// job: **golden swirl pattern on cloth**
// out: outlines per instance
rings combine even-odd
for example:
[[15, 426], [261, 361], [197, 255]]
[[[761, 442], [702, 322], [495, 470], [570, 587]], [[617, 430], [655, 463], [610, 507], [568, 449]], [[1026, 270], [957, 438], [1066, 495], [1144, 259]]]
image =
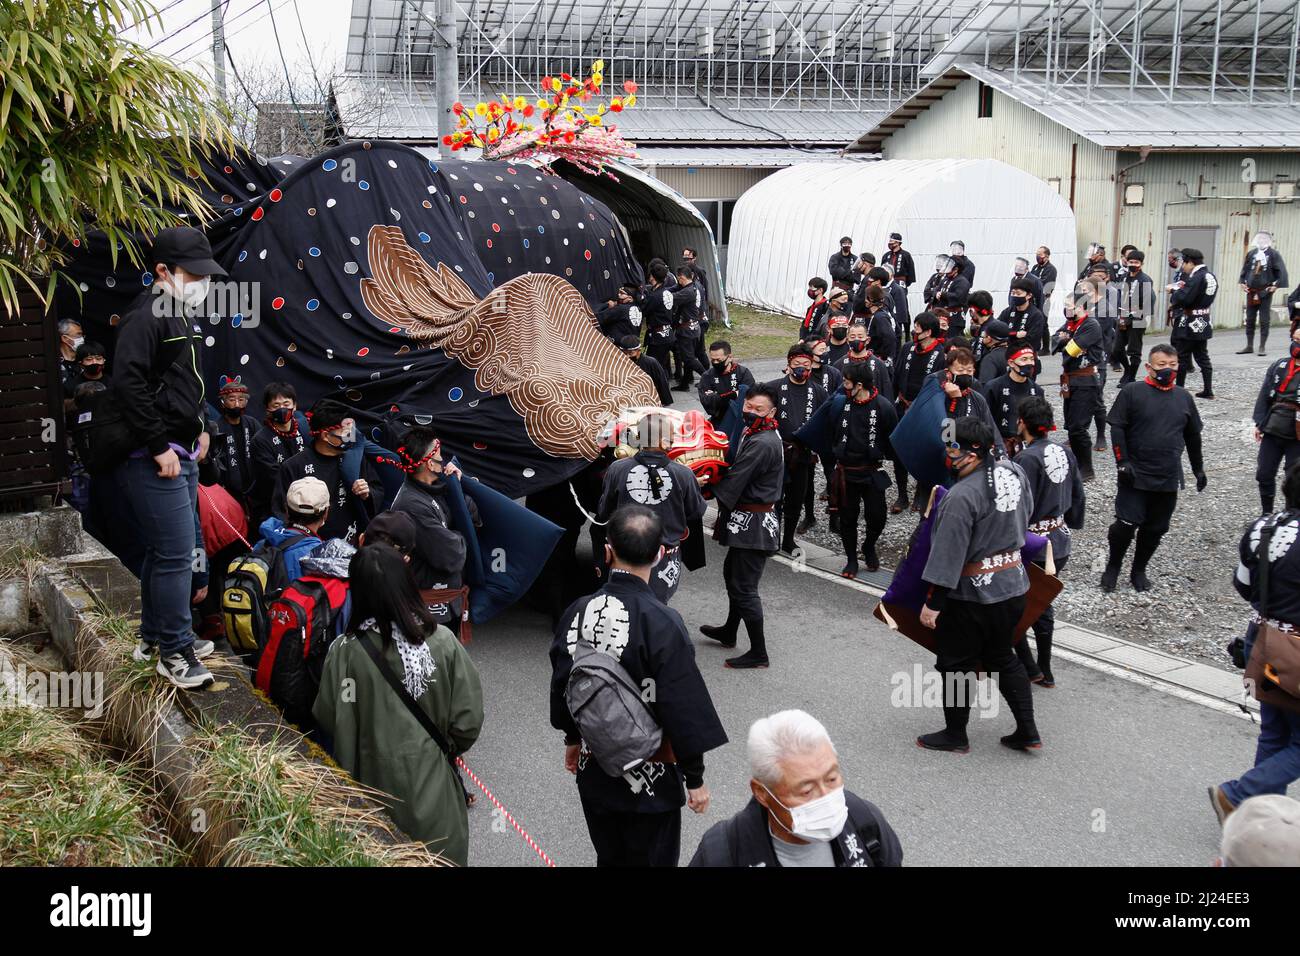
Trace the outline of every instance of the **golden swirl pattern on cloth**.
[[657, 405], [657, 393], [650, 379], [601, 334], [589, 306], [573, 286], [558, 276], [530, 273], [510, 279], [481, 300], [445, 265], [430, 266], [407, 242], [399, 226], [372, 226], [367, 241], [372, 276], [361, 280], [362, 300], [374, 316], [404, 331], [422, 347], [440, 348], [474, 371], [478, 390], [504, 396], [524, 421], [530, 440], [554, 457], [594, 459], [599, 452], [598, 437], [602, 428], [628, 405]]

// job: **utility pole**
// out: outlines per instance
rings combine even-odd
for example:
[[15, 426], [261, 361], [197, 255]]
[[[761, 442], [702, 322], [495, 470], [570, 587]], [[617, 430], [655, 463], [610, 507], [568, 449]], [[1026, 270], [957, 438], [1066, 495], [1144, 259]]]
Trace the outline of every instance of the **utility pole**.
[[212, 16], [212, 44], [214, 67], [214, 81], [218, 97], [222, 103], [228, 102], [226, 84], [224, 23], [222, 0], [212, 0], [211, 10]]
[[438, 114], [438, 141], [441, 147], [443, 137], [450, 135], [455, 128], [452, 107], [459, 97], [458, 84], [458, 53], [455, 10], [455, 0], [437, 0], [437, 17], [436, 28], [439, 39], [437, 58], [436, 90]]

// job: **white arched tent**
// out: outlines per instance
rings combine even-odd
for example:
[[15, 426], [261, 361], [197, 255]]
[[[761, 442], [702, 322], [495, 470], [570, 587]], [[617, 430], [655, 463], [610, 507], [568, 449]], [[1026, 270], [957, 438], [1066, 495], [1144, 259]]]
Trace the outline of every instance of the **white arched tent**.
[[939, 254], [947, 254], [952, 240], [962, 240], [977, 270], [973, 288], [991, 291], [996, 311], [1005, 305], [1016, 256], [1025, 256], [1033, 265], [1034, 249], [1043, 244], [1051, 249], [1053, 261], [1064, 265], [1048, 311], [1049, 325], [1054, 325], [1064, 293], [1071, 291], [1076, 250], [1075, 216], [1066, 199], [1043, 180], [997, 160], [894, 160], [871, 162], [811, 163], [792, 166], [769, 176], [745, 192], [736, 205], [731, 225], [727, 283], [728, 297], [759, 308], [801, 316], [807, 308], [806, 283], [813, 275], [828, 279], [827, 263], [841, 236], [852, 236], [855, 252], [871, 251], [880, 259], [890, 232], [902, 233], [904, 248], [912, 254], [918, 277], [908, 296], [913, 316], [923, 309], [921, 292]]

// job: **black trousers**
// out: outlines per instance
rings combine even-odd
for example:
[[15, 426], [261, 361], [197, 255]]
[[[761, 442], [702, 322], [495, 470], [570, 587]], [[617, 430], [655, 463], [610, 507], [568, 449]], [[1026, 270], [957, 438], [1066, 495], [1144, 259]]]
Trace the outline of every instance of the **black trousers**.
[[654, 336], [647, 336], [645, 348], [645, 353], [656, 360], [667, 372], [671, 366], [670, 357], [672, 353], [672, 345], [664, 339]]
[[1154, 535], [1162, 535], [1168, 531], [1177, 503], [1178, 492], [1138, 489], [1127, 484], [1119, 483], [1114, 501], [1116, 520]]
[[[1051, 651], [1054, 632], [1054, 606], [1049, 603], [1038, 619], [1031, 625], [1037, 647], [1037, 660], [1029, 648], [1027, 636], [1015, 644], [1016, 655], [1032, 679], [1042, 674], [1051, 675]], [[1058, 575], [1068, 562], [1067, 557], [1055, 560]], [[1035, 562], [1040, 567], [1044, 567], [1041, 563]]]
[[809, 460], [801, 460], [788, 466], [781, 512], [783, 544], [792, 544], [796, 526], [805, 502], [805, 497], [809, 489], [813, 484], [813, 462]]
[[676, 366], [674, 374], [678, 381], [688, 385], [692, 383], [692, 372], [701, 375], [705, 374], [706, 368], [696, 357], [696, 350], [700, 340], [700, 336], [687, 336], [678, 331], [673, 348], [673, 353], [676, 359]]
[[597, 855], [597, 867], [678, 867], [680, 854], [681, 808], [659, 813], [606, 812], [593, 807], [584, 799], [582, 805], [591, 840]]
[[1276, 495], [1276, 477], [1279, 464], [1285, 461], [1285, 468], [1289, 469], [1300, 457], [1300, 440], [1282, 438], [1272, 435], [1264, 434], [1259, 444], [1256, 475], [1263, 513], [1272, 512]]
[[738, 547], [729, 547], [723, 565], [723, 575], [729, 603], [729, 616], [734, 613], [747, 623], [763, 621], [763, 608], [758, 588], [769, 555], [767, 551]]
[[862, 547], [864, 557], [873, 550], [886, 525], [887, 517], [886, 491], [873, 481], [851, 482], [845, 483], [845, 494], [839, 510], [840, 533], [846, 556], [851, 561], [857, 552], [859, 512], [865, 513], [865, 526]]
[[1125, 383], [1136, 381], [1138, 371], [1143, 363], [1143, 343], [1145, 328], [1135, 328], [1131, 327], [1119, 332], [1118, 341], [1122, 344], [1123, 352], [1121, 360], [1125, 370], [1121, 381]]
[[1267, 342], [1270, 325], [1272, 292], [1260, 291], [1258, 304], [1249, 304], [1249, 295], [1246, 309], [1245, 328], [1248, 343], [1253, 342], [1255, 331], [1258, 323], [1260, 348]]
[[1026, 670], [1013, 649], [1014, 630], [1024, 610], [1025, 598], [1020, 596], [1001, 602], [986, 604], [949, 598], [939, 616], [936, 631], [936, 669], [944, 675], [944, 709], [949, 731], [964, 733], [970, 710], [970, 698], [954, 694], [955, 689], [974, 687], [975, 673], [982, 671], [998, 675], [999, 690], [1009, 706], [1018, 726], [1034, 725], [1032, 693]]
[[[1096, 378], [1079, 377], [1069, 379], [1069, 393], [1064, 400], [1063, 419], [1072, 446], [1078, 455], [1078, 446], [1090, 446], [1089, 426], [1098, 414], [1098, 405], [1104, 406]], [[1101, 418], [1104, 422], [1104, 411]]]
[[1106, 409], [1105, 388], [1108, 371], [1108, 366], [1104, 363], [1097, 367], [1097, 374], [1099, 386], [1096, 390], [1096, 394], [1094, 410], [1094, 419], [1096, 426], [1098, 438], [1103, 439], [1105, 432], [1107, 408]]
[[1212, 365], [1208, 351], [1208, 340], [1204, 339], [1197, 340], [1181, 339], [1170, 343], [1177, 349], [1179, 365], [1176, 377], [1176, 383], [1179, 387], [1183, 386], [1187, 374], [1192, 370], [1193, 360], [1204, 376], [1212, 372]]

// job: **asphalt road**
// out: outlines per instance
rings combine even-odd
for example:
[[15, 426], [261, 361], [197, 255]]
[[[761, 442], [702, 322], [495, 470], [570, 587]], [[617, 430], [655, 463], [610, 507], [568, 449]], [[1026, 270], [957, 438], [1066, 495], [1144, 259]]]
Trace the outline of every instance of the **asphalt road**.
[[[749, 797], [744, 738], [751, 721], [781, 709], [799, 706], [824, 721], [837, 745], [850, 789], [878, 804], [899, 834], [908, 865], [1001, 866], [1068, 865], [1208, 865], [1217, 853], [1219, 831], [1204, 788], [1245, 771], [1254, 760], [1255, 724], [1064, 660], [1056, 662], [1057, 689], [1034, 691], [1044, 749], [1031, 755], [1008, 751], [997, 740], [1014, 726], [1002, 700], [995, 716], [971, 718], [972, 753], [963, 757], [917, 749], [914, 738], [943, 724], [939, 708], [897, 705], [896, 681], [933, 671], [931, 656], [870, 617], [875, 598], [849, 587], [770, 562], [762, 586], [772, 667], [765, 671], [731, 672], [721, 665], [728, 653], [697, 634], [698, 625], [722, 620], [727, 606], [721, 576], [723, 550], [709, 543], [709, 567], [687, 575], [673, 603], [691, 629], [700, 665], [731, 742], [708, 756], [706, 779], [714, 800], [705, 816], [684, 812], [682, 862], [687, 863], [706, 827], [741, 808]], [[573, 778], [562, 769], [562, 737], [548, 725], [549, 622], [534, 612], [517, 609], [476, 631], [470, 650], [482, 673], [488, 715], [482, 739], [467, 756], [470, 766], [559, 866], [594, 865]], [[471, 810], [471, 865], [541, 865], [537, 856], [485, 799]], [[1266, 364], [1267, 359], [1231, 356], [1241, 333], [1216, 336], [1215, 359], [1227, 366]], [[760, 380], [778, 377], [783, 360], [747, 362]], [[677, 409], [699, 407], [694, 395], [678, 393]]]
[[[1032, 755], [1006, 750], [997, 741], [1014, 726], [1004, 703], [994, 717], [971, 716], [972, 752], [962, 757], [917, 749], [914, 738], [943, 724], [938, 708], [895, 705], [895, 674], [910, 678], [916, 665], [929, 672], [932, 657], [869, 617], [874, 598], [834, 582], [770, 562], [762, 584], [771, 669], [736, 673], [721, 666], [726, 652], [693, 632], [699, 624], [719, 621], [725, 614], [720, 548], [710, 543], [708, 567], [687, 575], [673, 603], [692, 630], [698, 661], [731, 742], [708, 755], [706, 777], [714, 802], [705, 816], [683, 813], [683, 865], [688, 861], [706, 827], [741, 808], [749, 795], [744, 738], [751, 721], [782, 708], [801, 707], [824, 721], [838, 747], [849, 789], [879, 804], [900, 836], [908, 865], [1206, 865], [1215, 857], [1219, 832], [1204, 787], [1236, 775], [1251, 765], [1256, 728], [1243, 720], [1064, 661], [1056, 665], [1057, 689], [1034, 691], [1045, 747]], [[471, 767], [559, 866], [594, 865], [573, 778], [562, 767], [562, 738], [548, 722], [549, 624], [541, 615], [518, 609], [477, 630], [470, 650], [482, 674], [487, 718], [482, 738], [466, 757]], [[486, 800], [471, 810], [471, 865], [537, 865], [541, 861]]]

